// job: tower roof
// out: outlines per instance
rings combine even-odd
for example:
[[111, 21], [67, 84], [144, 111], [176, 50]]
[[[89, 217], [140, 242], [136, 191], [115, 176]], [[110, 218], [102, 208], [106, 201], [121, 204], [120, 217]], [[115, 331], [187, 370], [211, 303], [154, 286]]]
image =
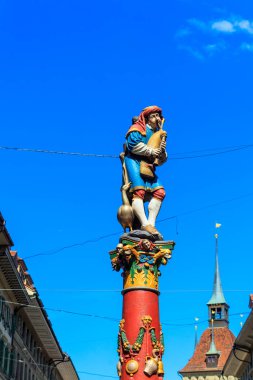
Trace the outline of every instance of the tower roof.
[[216, 240], [215, 261], [215, 272], [212, 297], [208, 303], [209, 317], [209, 328], [206, 329], [201, 336], [199, 342], [195, 348], [193, 355], [188, 362], [185, 367], [180, 370], [179, 373], [186, 377], [197, 376], [201, 376], [205, 373], [216, 375], [220, 375], [222, 371], [233, 346], [235, 339], [235, 337], [228, 327], [228, 312], [229, 306], [226, 302], [222, 289], [219, 270], [218, 257], [218, 235], [215, 235]]
[[212, 333], [211, 328], [207, 328], [203, 333], [193, 355], [184, 368], [179, 371], [181, 374], [186, 373], [208, 371], [212, 371], [216, 370], [221, 371], [225, 364], [234, 343], [235, 337], [228, 327], [213, 328], [213, 339], [216, 351], [215, 354], [219, 353], [218, 363], [216, 368], [207, 368], [206, 361], [206, 353], [212, 354], [208, 351], [211, 347], [212, 339]]
[[208, 305], [223, 304], [227, 304], [223, 293], [221, 281], [220, 276], [218, 258], [218, 235], [215, 235], [216, 240], [215, 259], [215, 273], [214, 277], [213, 290], [211, 298], [207, 304]]

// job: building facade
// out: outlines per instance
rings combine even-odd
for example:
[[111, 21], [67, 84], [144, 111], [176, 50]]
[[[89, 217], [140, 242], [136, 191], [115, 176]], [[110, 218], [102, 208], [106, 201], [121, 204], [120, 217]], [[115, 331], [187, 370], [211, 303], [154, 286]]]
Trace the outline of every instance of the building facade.
[[54, 332], [50, 321], [24, 261], [18, 256], [17, 252], [10, 249], [14, 244], [6, 228], [4, 219], [0, 213], [0, 380], [78, 380], [79, 378], [71, 359], [67, 354], [62, 351]]
[[250, 296], [249, 306], [251, 310], [250, 313], [234, 343], [234, 345], [226, 363], [224, 369], [224, 374], [227, 378], [231, 376], [231, 374], [242, 380], [252, 380], [253, 376], [253, 293]]

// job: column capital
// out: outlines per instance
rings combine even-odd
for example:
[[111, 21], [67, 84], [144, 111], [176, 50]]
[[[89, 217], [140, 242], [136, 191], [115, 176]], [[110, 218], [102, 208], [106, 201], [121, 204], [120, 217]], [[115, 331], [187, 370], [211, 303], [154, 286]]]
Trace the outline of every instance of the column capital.
[[159, 269], [161, 265], [166, 265], [169, 259], [170, 260], [175, 243], [172, 241], [157, 241], [153, 242], [148, 239], [135, 238], [124, 234], [120, 239], [120, 241], [115, 250], [109, 252], [112, 266], [114, 270], [118, 271], [122, 270], [123, 283], [124, 287], [123, 292], [133, 289], [149, 289], [158, 292], [158, 278], [161, 274]]

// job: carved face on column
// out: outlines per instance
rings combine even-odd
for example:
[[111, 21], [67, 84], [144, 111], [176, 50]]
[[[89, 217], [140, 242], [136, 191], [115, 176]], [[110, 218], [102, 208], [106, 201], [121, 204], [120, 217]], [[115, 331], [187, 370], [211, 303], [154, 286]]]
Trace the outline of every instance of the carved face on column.
[[151, 249], [151, 242], [149, 240], [145, 239], [143, 240], [142, 241], [142, 246], [145, 251], [150, 251]]
[[122, 255], [124, 251], [123, 250], [123, 244], [121, 243], [119, 243], [116, 248], [116, 251], [118, 255]]

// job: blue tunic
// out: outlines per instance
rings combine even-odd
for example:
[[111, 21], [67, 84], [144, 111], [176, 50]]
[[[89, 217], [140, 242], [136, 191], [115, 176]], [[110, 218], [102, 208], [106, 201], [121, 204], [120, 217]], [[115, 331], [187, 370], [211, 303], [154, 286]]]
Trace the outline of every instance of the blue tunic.
[[144, 160], [145, 162], [145, 156], [141, 156], [130, 153], [134, 147], [141, 142], [147, 144], [150, 138], [154, 133], [153, 129], [146, 125], [146, 136], [143, 136], [140, 132], [136, 131], [129, 133], [126, 139], [127, 152], [125, 156], [125, 163], [129, 179], [131, 185], [130, 192], [141, 189], [148, 191], [153, 192], [158, 189], [163, 187], [158, 179], [156, 173], [153, 180], [144, 178], [140, 173], [140, 162]]

